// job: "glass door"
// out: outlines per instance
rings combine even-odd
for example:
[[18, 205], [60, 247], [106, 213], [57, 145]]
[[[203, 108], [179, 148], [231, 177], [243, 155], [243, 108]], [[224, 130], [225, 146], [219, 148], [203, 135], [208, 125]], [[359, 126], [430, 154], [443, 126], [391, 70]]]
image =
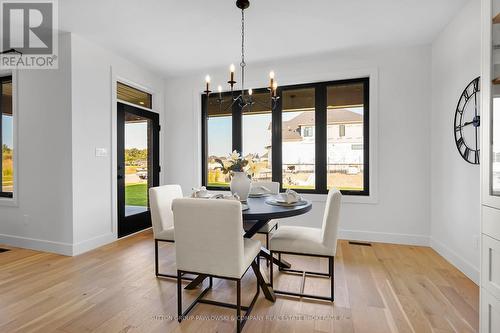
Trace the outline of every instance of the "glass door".
[[118, 145], [117, 149], [118, 205], [118, 236], [122, 237], [152, 226], [149, 209], [149, 187], [159, 186], [159, 117], [157, 113], [149, 111], [118, 102], [117, 113], [117, 123]]

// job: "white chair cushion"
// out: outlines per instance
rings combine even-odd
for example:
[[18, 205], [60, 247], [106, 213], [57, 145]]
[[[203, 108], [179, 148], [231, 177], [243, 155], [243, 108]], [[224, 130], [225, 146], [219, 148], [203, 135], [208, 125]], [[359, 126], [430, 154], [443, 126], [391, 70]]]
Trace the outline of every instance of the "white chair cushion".
[[176, 256], [177, 269], [182, 271], [236, 278], [241, 278], [252, 262], [258, 255], [261, 247], [259, 241], [243, 238], [243, 230], [241, 202], [233, 200], [214, 200], [185, 198], [173, 200], [172, 206], [174, 217]]
[[155, 239], [170, 241], [174, 241], [174, 227], [169, 227], [171, 228], [166, 229], [154, 234]]
[[[278, 220], [271, 220], [258, 231], [260, 233], [270, 233], [273, 228], [278, 224]], [[255, 222], [249, 221], [245, 221], [244, 223], [243, 221], [244, 230], [247, 231], [255, 224]]]
[[249, 267], [254, 259], [255, 259], [260, 252], [261, 248], [261, 242], [256, 240], [244, 238], [244, 267]]
[[335, 249], [324, 247], [322, 239], [322, 230], [317, 228], [289, 226], [282, 226], [275, 232], [273, 232], [270, 240], [270, 250], [275, 251], [309, 254], [333, 256], [335, 255]]

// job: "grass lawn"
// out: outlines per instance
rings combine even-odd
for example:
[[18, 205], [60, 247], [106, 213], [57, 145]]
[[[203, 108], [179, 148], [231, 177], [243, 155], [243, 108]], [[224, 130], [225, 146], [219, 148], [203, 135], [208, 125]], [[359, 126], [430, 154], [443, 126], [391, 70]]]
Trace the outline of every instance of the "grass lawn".
[[147, 206], [147, 183], [137, 183], [135, 184], [127, 184], [125, 188], [125, 196], [126, 200], [125, 204], [135, 206]]

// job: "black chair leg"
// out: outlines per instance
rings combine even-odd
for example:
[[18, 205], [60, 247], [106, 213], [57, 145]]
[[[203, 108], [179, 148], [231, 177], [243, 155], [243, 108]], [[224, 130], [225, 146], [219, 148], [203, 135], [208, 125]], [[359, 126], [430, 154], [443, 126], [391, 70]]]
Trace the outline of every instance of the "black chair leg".
[[158, 278], [159, 267], [158, 269], [159, 266], [158, 259], [158, 240], [155, 239], [155, 274]]
[[273, 273], [274, 263], [272, 259], [274, 258], [274, 255], [272, 251], [270, 251], [271, 262], [270, 271], [269, 269], [270, 273], [270, 285], [272, 289], [273, 287]]
[[237, 332], [240, 333], [241, 331], [242, 322], [240, 321], [242, 320], [241, 315], [241, 281], [239, 278], [237, 281], [237, 302], [236, 306], [237, 320]]
[[[302, 285], [300, 293], [295, 292], [278, 290], [274, 289], [273, 282], [273, 270], [271, 267], [270, 274], [270, 285], [274, 290], [274, 294], [279, 294], [291, 296], [303, 297], [315, 299], [325, 300], [329, 301], [334, 302], [334, 256], [319, 256], [328, 259], [328, 273], [316, 272], [293, 270], [295, 269], [286, 269], [282, 268], [278, 265], [278, 270], [285, 273], [298, 274], [302, 274]], [[306, 294], [304, 292], [304, 285], [307, 275], [319, 276], [326, 277], [330, 279], [330, 296], [325, 296]], [[289, 253], [292, 254], [304, 256], [316, 256], [302, 253]], [[274, 255], [274, 251], [270, 251], [271, 259]], [[281, 252], [277, 252], [280, 260], [281, 260]], [[273, 267], [273, 264], [270, 266]]]
[[333, 257], [329, 257], [329, 269], [331, 288], [331, 301], [334, 302], [334, 259]]
[[[266, 240], [266, 249], [269, 249], [269, 233], [267, 233], [265, 234]], [[269, 267], [269, 260], [266, 259], [266, 267]]]
[[178, 308], [178, 322], [180, 323], [182, 320], [182, 292], [181, 277], [182, 275], [180, 271], [178, 271], [177, 274], [177, 290]]

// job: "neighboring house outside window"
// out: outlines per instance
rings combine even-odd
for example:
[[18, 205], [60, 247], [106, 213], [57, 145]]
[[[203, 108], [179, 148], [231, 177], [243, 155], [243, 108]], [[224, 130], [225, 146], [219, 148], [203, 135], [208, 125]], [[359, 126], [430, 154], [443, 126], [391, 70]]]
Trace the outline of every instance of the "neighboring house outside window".
[[314, 138], [314, 126], [303, 126], [303, 125], [301, 126], [302, 132], [302, 137], [305, 138]]
[[345, 124], [340, 124], [339, 127], [339, 135], [340, 137], [344, 137], [345, 135], [345, 133], [346, 129]]
[[[357, 174], [361, 170], [355, 166], [363, 164], [363, 115], [346, 109], [337, 109], [328, 113], [327, 122], [327, 133], [328, 141], [327, 145], [328, 157], [328, 164], [340, 166], [345, 165], [346, 170], [343, 171], [347, 174]], [[288, 121], [283, 123], [282, 137], [283, 139], [283, 158], [282, 163], [288, 165], [301, 165], [299, 170], [295, 167], [294, 171], [308, 172], [313, 174], [315, 161], [314, 150], [309, 147], [315, 143], [305, 134], [309, 131], [314, 132], [314, 127], [315, 120], [314, 113], [304, 113]]]

